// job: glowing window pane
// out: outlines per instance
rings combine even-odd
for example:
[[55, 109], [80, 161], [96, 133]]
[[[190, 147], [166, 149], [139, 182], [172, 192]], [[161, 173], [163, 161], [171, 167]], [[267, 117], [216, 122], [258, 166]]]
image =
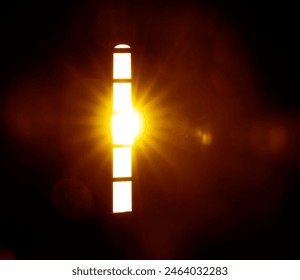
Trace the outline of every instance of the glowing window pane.
[[131, 83], [114, 83], [113, 86], [113, 110], [116, 111], [124, 111], [129, 110], [132, 108], [131, 93]]
[[132, 182], [130, 181], [123, 181], [121, 182], [113, 182], [113, 211], [114, 213], [123, 212], [128, 212], [132, 211]]
[[114, 53], [113, 58], [113, 78], [116, 79], [131, 79], [131, 54], [129, 53]]
[[139, 134], [141, 127], [141, 119], [137, 112], [133, 111], [128, 111], [130, 112], [126, 112], [114, 113], [112, 117], [112, 128], [113, 144], [126, 145], [132, 145], [136, 136]]
[[113, 144], [126, 145], [130, 145], [134, 142], [133, 141], [132, 133], [130, 133], [130, 122], [128, 122], [128, 118], [125, 113], [117, 113], [119, 114], [114, 114], [112, 120], [112, 128], [113, 140]]
[[115, 178], [130, 177], [132, 176], [131, 161], [132, 155], [132, 151], [130, 147], [125, 147], [123, 148], [114, 148], [113, 151], [113, 177]]
[[120, 44], [114, 47], [117, 49], [121, 49], [124, 48], [122, 49], [129, 48], [131, 47], [125, 44]]

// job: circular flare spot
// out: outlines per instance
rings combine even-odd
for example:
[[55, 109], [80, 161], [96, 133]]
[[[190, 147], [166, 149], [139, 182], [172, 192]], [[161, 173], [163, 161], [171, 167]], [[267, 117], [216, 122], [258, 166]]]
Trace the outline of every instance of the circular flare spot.
[[76, 218], [84, 216], [92, 206], [92, 197], [89, 188], [84, 184], [79, 181], [72, 179], [63, 179], [55, 185], [52, 194], [51, 199], [54, 206], [56, 210], [57, 210], [65, 216], [69, 218]]

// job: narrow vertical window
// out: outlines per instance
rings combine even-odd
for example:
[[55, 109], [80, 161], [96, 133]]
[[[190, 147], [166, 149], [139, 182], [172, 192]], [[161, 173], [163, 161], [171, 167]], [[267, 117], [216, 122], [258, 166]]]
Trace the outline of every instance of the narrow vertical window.
[[132, 211], [132, 182], [130, 181], [122, 181], [118, 182], [113, 182], [113, 212], [115, 213], [128, 212]]
[[132, 176], [132, 171], [131, 167], [132, 163], [131, 157], [132, 159], [132, 151], [131, 147], [123, 147], [119, 148], [113, 148], [113, 178], [131, 178]]
[[114, 53], [113, 60], [113, 66], [114, 70], [113, 77], [115, 79], [131, 79], [131, 53]]
[[132, 148], [135, 131], [135, 122], [134, 113], [132, 109], [131, 90], [131, 58], [130, 47], [126, 45], [117, 45], [114, 50], [113, 59], [113, 99], [112, 132], [113, 154], [113, 213], [128, 212], [132, 212]]

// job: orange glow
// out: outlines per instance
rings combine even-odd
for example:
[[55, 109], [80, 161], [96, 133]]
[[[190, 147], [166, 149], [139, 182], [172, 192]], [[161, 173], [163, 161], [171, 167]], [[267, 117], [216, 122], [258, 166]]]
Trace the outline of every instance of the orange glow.
[[130, 181], [123, 181], [121, 182], [113, 182], [113, 211], [114, 213], [127, 212], [131, 212], [132, 210], [132, 182]]
[[197, 130], [196, 135], [199, 138], [200, 142], [204, 145], [208, 145], [207, 146], [211, 144], [212, 140], [212, 134], [209, 132], [204, 132], [201, 130]]
[[205, 145], [210, 145], [212, 140], [212, 137], [210, 133], [203, 133], [202, 138], [202, 144]]
[[287, 147], [288, 137], [287, 129], [281, 122], [277, 123], [272, 121], [270, 122], [262, 122], [254, 125], [250, 135], [252, 144], [254, 151], [257, 155], [265, 157], [276, 156], [282, 155]]

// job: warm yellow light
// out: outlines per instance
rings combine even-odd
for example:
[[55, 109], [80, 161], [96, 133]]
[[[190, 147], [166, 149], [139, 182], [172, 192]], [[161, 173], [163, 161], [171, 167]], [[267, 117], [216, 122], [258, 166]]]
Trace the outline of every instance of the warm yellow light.
[[122, 181], [120, 182], [113, 182], [113, 211], [114, 213], [127, 212], [131, 212], [132, 210], [132, 182], [130, 181]]
[[124, 49], [129, 48], [131, 47], [125, 44], [120, 44], [116, 46], [115, 45], [115, 49]]
[[[113, 55], [113, 76], [114, 80], [113, 87], [113, 113], [111, 122], [113, 149], [113, 212], [115, 213], [132, 211], [132, 146], [135, 139], [141, 129], [141, 118], [139, 114], [132, 109], [131, 88], [131, 54], [128, 45], [120, 44], [115, 47], [115, 52]], [[117, 145], [122, 145], [126, 147], [120, 147]]]
[[208, 133], [203, 133], [202, 138], [202, 144], [206, 145], [210, 145], [212, 141], [212, 137], [211, 134], [207, 132]]
[[196, 133], [197, 136], [200, 141], [203, 145], [207, 145], [208, 147], [212, 142], [212, 134], [209, 132], [205, 132], [201, 130], [197, 130]]
[[140, 115], [137, 111], [130, 111], [114, 113], [112, 117], [112, 130], [113, 144], [122, 145], [132, 145], [134, 141], [141, 132], [142, 128], [142, 119]]
[[128, 111], [132, 109], [131, 90], [131, 83], [114, 83], [113, 86], [113, 110], [116, 111]]
[[131, 79], [131, 53], [114, 53], [113, 56], [113, 78], [116, 79]]
[[131, 177], [132, 175], [132, 168], [131, 163], [132, 155], [132, 151], [131, 147], [123, 147], [121, 148], [113, 148], [113, 178], [118, 178]]

